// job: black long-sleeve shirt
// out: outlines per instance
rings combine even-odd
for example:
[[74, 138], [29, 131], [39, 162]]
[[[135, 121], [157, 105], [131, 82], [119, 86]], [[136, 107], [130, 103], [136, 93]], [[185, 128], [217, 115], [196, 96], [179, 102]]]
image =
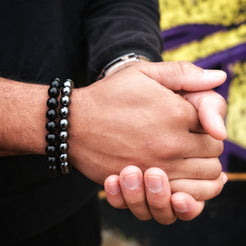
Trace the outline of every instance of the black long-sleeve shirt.
[[[93, 82], [106, 64], [115, 58], [130, 52], [141, 54], [153, 61], [161, 61], [160, 53], [162, 46], [159, 30], [158, 0], [72, 0], [24, 0], [0, 0], [0, 76], [30, 83], [48, 84], [51, 78], [58, 77], [63, 79], [70, 78], [74, 80], [77, 87], [85, 86]], [[34, 235], [57, 223], [62, 220], [84, 204], [96, 193], [96, 185], [74, 169], [71, 174], [54, 178], [48, 176], [46, 160], [45, 156], [14, 156], [0, 158], [1, 171], [0, 176], [0, 228], [5, 228], [0, 233], [0, 244], [7, 241], [12, 242]]]

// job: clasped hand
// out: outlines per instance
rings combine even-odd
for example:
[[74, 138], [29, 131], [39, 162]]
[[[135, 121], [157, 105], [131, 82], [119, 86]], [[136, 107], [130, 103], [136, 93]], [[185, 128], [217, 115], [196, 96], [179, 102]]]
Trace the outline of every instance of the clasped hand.
[[222, 140], [226, 138], [226, 132], [223, 122], [226, 110], [225, 100], [211, 89], [223, 83], [226, 77], [225, 73], [221, 71], [205, 71], [187, 62], [162, 63], [141, 63], [122, 70], [88, 87], [74, 91], [73, 100], [78, 107], [82, 97], [86, 99], [87, 108], [78, 115], [78, 110], [71, 108], [77, 117], [73, 119], [70, 139], [72, 148], [70, 153], [74, 166], [89, 178], [101, 184], [105, 181], [105, 189], [108, 201], [113, 206], [119, 208], [127, 207], [140, 219], [144, 220], [153, 217], [162, 224], [171, 224], [177, 217], [184, 220], [189, 220], [197, 216], [203, 209], [204, 201], [218, 195], [223, 187], [226, 177], [221, 171], [221, 167], [218, 157], [223, 152], [223, 144]]

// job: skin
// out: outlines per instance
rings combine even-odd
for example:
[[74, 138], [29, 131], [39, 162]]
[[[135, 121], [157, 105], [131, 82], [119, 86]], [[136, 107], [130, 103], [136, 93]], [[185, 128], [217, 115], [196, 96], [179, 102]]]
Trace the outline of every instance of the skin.
[[[168, 180], [166, 173], [162, 170], [158, 168], [151, 168], [146, 171], [143, 179], [143, 172], [135, 166], [130, 166], [123, 169], [120, 175], [110, 175], [105, 181], [105, 190], [108, 202], [113, 206], [117, 208], [129, 208], [138, 219], [145, 220], [154, 217], [160, 224], [169, 224], [174, 222], [178, 218], [182, 220], [191, 220], [199, 215], [203, 209], [204, 205], [204, 201], [219, 194], [223, 185], [227, 180], [226, 174], [222, 173], [217, 180], [203, 181], [203, 182], [195, 180], [177, 181]], [[226, 138], [226, 133], [223, 121], [226, 109], [224, 99], [213, 91], [204, 91], [192, 92], [176, 91], [195, 106], [198, 112], [199, 119], [205, 132], [217, 139], [222, 140]], [[122, 180], [126, 177], [135, 177], [137, 172], [139, 186], [135, 190], [130, 189]], [[154, 192], [148, 184], [153, 178], [162, 180], [162, 187], [158, 188], [158, 192]], [[191, 82], [191, 78], [186, 76], [187, 72], [192, 65], [188, 63], [180, 63], [181, 73], [184, 77], [188, 78], [188, 82]], [[195, 68], [206, 75], [220, 76], [223, 77], [223, 74], [216, 74], [216, 71], [205, 71]], [[194, 169], [198, 159], [194, 159], [194, 165], [191, 169], [190, 166], [187, 171]], [[205, 160], [204, 165], [212, 162]], [[180, 192], [178, 190], [185, 190], [189, 193]], [[187, 89], [193, 90], [192, 85]], [[171, 84], [171, 89], [176, 89]], [[198, 172], [196, 172], [197, 178], [199, 177]], [[170, 189], [170, 185], [175, 188]], [[175, 71], [178, 71], [177, 66]], [[172, 79], [175, 79], [172, 74]], [[162, 78], [155, 78], [161, 80]], [[200, 158], [200, 165], [202, 161]]]
[[[221, 167], [217, 158], [223, 150], [223, 143], [226, 133], [223, 123], [226, 107], [225, 103], [217, 94], [213, 94], [212, 88], [221, 84], [225, 79], [225, 73], [218, 71], [205, 72], [189, 63], [181, 62], [171, 63], [145, 63], [133, 65], [87, 87], [73, 90], [70, 120], [71, 125], [69, 143], [71, 147], [69, 151], [70, 161], [72, 165], [93, 181], [103, 184], [106, 177], [114, 174], [119, 175], [124, 168], [130, 165], [136, 166], [145, 174], [150, 167], [156, 167], [163, 170], [170, 181], [170, 192], [175, 193], [180, 192], [190, 194], [188, 199], [198, 199], [205, 200], [214, 196], [222, 189]], [[2, 156], [21, 154], [44, 154], [46, 144], [45, 139], [46, 105], [48, 86], [23, 83], [1, 79], [0, 88], [2, 93], [0, 116], [0, 152]], [[155, 218], [163, 224], [163, 219], [157, 219], [162, 213], [156, 213]], [[221, 126], [214, 130], [214, 122]], [[207, 185], [211, 180], [217, 185]], [[195, 178], [197, 182], [196, 187], [192, 186]], [[207, 104], [209, 97], [213, 103]], [[150, 198], [149, 203], [154, 199]], [[202, 91], [207, 91], [204, 95]], [[208, 194], [204, 190], [209, 190]]]

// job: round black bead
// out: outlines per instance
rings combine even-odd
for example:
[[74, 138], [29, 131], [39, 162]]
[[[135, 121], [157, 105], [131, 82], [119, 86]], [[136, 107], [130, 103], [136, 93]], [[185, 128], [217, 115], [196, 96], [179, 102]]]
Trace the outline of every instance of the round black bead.
[[61, 91], [62, 95], [65, 96], [70, 96], [72, 93], [72, 91], [70, 87], [63, 87]]
[[64, 142], [59, 145], [59, 149], [61, 153], [67, 153], [68, 149], [68, 143], [66, 142]]
[[49, 109], [46, 114], [47, 119], [52, 121], [56, 119], [58, 114], [57, 115], [57, 111], [54, 109]]
[[58, 162], [57, 158], [54, 156], [48, 156], [47, 159], [48, 164], [51, 165], [56, 165]]
[[67, 140], [69, 136], [67, 131], [61, 131], [59, 135], [60, 140], [64, 142], [67, 141]]
[[53, 79], [50, 83], [50, 87], [55, 87], [60, 88], [61, 86], [61, 82], [59, 78], [57, 78]]
[[52, 133], [56, 132], [57, 128], [57, 123], [54, 121], [48, 121], [46, 124], [46, 130], [51, 133]]
[[50, 109], [54, 109], [58, 107], [59, 103], [57, 99], [53, 97], [51, 99], [50, 97], [47, 101], [47, 105]]
[[70, 79], [68, 79], [63, 83], [63, 87], [68, 87], [73, 88], [74, 86], [74, 84], [72, 80]]
[[67, 153], [62, 153], [64, 154], [61, 154], [59, 158], [60, 158], [60, 162], [67, 162], [68, 161], [68, 157]]
[[46, 135], [46, 139], [47, 143], [52, 145], [53, 144], [57, 141], [57, 135], [53, 133], [49, 133]]
[[57, 148], [56, 147], [52, 145], [48, 145], [46, 148], [46, 151], [47, 155], [52, 156], [56, 156], [57, 152]]
[[62, 96], [60, 100], [61, 105], [64, 106], [69, 106], [71, 102], [70, 97], [68, 96]]
[[67, 130], [69, 128], [70, 124], [68, 120], [69, 119], [61, 119], [59, 122], [59, 126], [61, 130]]
[[59, 88], [55, 87], [50, 87], [48, 91], [48, 95], [51, 97], [55, 97], [55, 98], [59, 96]]
[[70, 112], [68, 108], [69, 107], [61, 107], [59, 111], [60, 116], [63, 118], [67, 118], [69, 116]]
[[51, 176], [54, 176], [58, 175], [59, 171], [57, 165], [50, 165], [49, 164], [48, 171]]

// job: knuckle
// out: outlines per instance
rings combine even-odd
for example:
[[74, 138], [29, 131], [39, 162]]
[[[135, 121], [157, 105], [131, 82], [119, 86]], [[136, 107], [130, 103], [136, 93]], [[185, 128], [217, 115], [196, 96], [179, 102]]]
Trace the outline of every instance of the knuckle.
[[213, 178], [218, 178], [220, 175], [222, 171], [222, 166], [218, 158], [216, 158], [212, 168], [212, 173], [211, 173], [213, 176]]
[[224, 149], [224, 145], [223, 141], [218, 141], [217, 147], [217, 151], [218, 155], [221, 155], [222, 154]]
[[190, 72], [191, 67], [192, 69], [194, 65], [190, 62], [186, 61], [179, 61], [178, 60], [177, 65], [178, 72], [182, 74], [182, 75], [186, 75], [189, 70]]
[[209, 163], [207, 163], [206, 168], [206, 172], [200, 173], [202, 174], [206, 173], [206, 178], [210, 180], [212, 180], [217, 179], [220, 175], [222, 171], [222, 166], [218, 158], [210, 158], [212, 159], [208, 159]]
[[146, 221], [151, 219], [153, 217], [149, 214], [141, 214], [139, 215], [135, 215], [139, 220]]
[[131, 209], [131, 210], [135, 210], [138, 209], [143, 206], [144, 202], [141, 200], [129, 200], [128, 199], [127, 204]]
[[216, 182], [214, 190], [214, 196], [216, 196], [220, 194], [223, 188], [223, 184], [220, 179]]
[[200, 165], [196, 165], [196, 167], [194, 169], [193, 173], [193, 177], [200, 178], [198, 177], [203, 177], [204, 175], [204, 167], [203, 169]]
[[173, 215], [174, 216], [171, 216], [163, 218], [158, 218], [158, 217], [154, 219], [157, 221], [157, 222], [163, 225], [169, 225], [174, 223], [177, 219], [177, 217]]

